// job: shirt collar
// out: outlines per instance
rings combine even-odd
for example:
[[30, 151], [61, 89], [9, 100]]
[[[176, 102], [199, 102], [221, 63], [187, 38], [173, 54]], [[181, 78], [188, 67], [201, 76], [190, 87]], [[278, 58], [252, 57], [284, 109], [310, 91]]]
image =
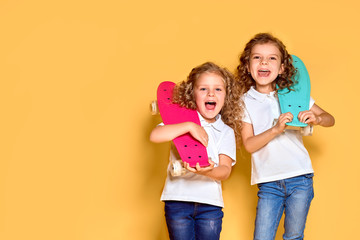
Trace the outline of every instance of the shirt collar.
[[216, 118], [215, 122], [211, 123], [209, 123], [203, 118], [199, 112], [198, 111], [198, 115], [200, 120], [201, 126], [206, 127], [212, 127], [216, 130], [220, 132], [223, 128], [223, 126], [226, 124], [221, 120], [221, 116], [219, 113], [216, 117]]
[[249, 94], [247, 95], [249, 95], [256, 100], [260, 102], [264, 102], [266, 98], [266, 97], [270, 96], [271, 97], [275, 97], [275, 93], [277, 92], [273, 91], [268, 94], [262, 93], [261, 93], [256, 90], [255, 90], [254, 86], [251, 86], [251, 87], [247, 93]]

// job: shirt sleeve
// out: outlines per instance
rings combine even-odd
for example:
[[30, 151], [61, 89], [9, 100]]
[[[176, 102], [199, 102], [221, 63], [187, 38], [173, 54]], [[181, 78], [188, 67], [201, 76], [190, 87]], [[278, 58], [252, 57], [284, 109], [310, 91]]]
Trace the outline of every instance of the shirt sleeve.
[[233, 160], [232, 165], [235, 165], [236, 161], [236, 143], [234, 131], [230, 127], [226, 129], [222, 138], [220, 142], [219, 140], [219, 154], [223, 154], [228, 156]]
[[315, 102], [315, 101], [310, 95], [309, 109], [311, 109]]
[[247, 123], [252, 124], [252, 122], [249, 114], [246, 108], [244, 110], [244, 115], [242, 119], [242, 121]]

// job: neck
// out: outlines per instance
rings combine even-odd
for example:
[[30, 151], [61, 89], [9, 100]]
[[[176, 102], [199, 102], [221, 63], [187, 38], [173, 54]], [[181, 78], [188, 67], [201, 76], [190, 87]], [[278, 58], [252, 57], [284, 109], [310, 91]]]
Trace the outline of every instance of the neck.
[[270, 88], [261, 88], [255, 87], [255, 89], [259, 92], [264, 94], [268, 94], [274, 91], [276, 89]]
[[266, 94], [270, 94], [268, 93], [275, 91], [275, 84], [271, 84], [271, 85], [262, 86], [260, 85], [256, 85], [255, 88], [258, 92]]

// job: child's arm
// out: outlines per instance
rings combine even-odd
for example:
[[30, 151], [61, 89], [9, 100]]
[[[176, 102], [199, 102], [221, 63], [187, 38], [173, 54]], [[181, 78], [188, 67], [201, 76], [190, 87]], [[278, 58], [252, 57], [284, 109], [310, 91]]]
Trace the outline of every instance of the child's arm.
[[161, 126], [160, 125], [154, 128], [150, 135], [150, 141], [157, 143], [170, 141], [179, 136], [188, 133], [188, 132], [196, 139], [206, 147], [208, 143], [208, 136], [205, 130], [200, 126], [192, 122], [184, 122], [182, 123], [165, 125]]
[[244, 122], [243, 123], [242, 129], [241, 131], [242, 141], [245, 148], [249, 153], [251, 153], [255, 152], [263, 147], [273, 139], [284, 131], [287, 122], [291, 122], [293, 118], [293, 115], [289, 112], [280, 115], [277, 124], [273, 127], [262, 133], [255, 136], [254, 133], [252, 124]]
[[[260, 149], [273, 139], [278, 135], [281, 134], [286, 127], [285, 123], [291, 122], [293, 117], [291, 113], [286, 113], [280, 115], [278, 123], [273, 127], [266, 131], [258, 135], [254, 136], [253, 128], [251, 124], [243, 122], [242, 132], [241, 130], [242, 140], [245, 148], [250, 154]], [[299, 113], [298, 117], [300, 121], [310, 124], [318, 125], [326, 127], [330, 127], [335, 124], [335, 120], [333, 116], [319, 107], [318, 105], [314, 104], [310, 110], [301, 112]]]
[[219, 157], [219, 164], [218, 166], [214, 168], [214, 164], [215, 164], [213, 161], [209, 160], [210, 166], [202, 168], [200, 167], [198, 163], [197, 164], [195, 168], [191, 168], [188, 163], [184, 162], [184, 164], [185, 168], [194, 173], [206, 176], [215, 180], [220, 181], [226, 180], [230, 175], [232, 168], [232, 162], [233, 160], [228, 156], [224, 154], [220, 154]]
[[325, 127], [330, 127], [334, 125], [335, 124], [335, 120], [333, 116], [318, 106], [319, 105], [314, 104], [311, 108], [310, 110], [301, 112], [299, 113], [298, 117], [300, 121], [306, 123], [315, 125], [319, 125]]

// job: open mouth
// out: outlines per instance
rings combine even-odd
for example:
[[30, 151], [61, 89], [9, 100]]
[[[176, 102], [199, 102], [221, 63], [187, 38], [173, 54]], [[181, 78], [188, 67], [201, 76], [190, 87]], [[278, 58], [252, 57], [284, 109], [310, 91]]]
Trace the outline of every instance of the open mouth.
[[205, 106], [207, 110], [214, 110], [216, 106], [216, 102], [212, 102], [208, 101], [209, 102], [205, 102]]
[[261, 77], [268, 77], [270, 74], [270, 70], [265, 69], [262, 69], [258, 70], [258, 75]]

